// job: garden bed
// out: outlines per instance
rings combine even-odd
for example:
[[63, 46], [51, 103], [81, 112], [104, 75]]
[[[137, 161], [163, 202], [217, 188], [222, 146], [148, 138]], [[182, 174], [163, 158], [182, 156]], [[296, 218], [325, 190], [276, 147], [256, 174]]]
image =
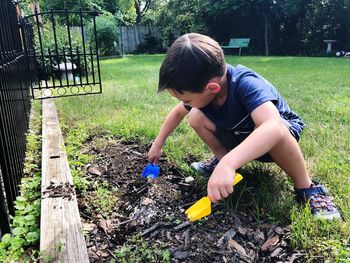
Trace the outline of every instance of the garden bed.
[[96, 157], [94, 162], [85, 167], [83, 176], [92, 183], [93, 187], [79, 197], [79, 206], [86, 239], [90, 262], [169, 262], [236, 262], [302, 262], [303, 254], [290, 248], [289, 241], [290, 232], [288, 227], [275, 225], [267, 221], [262, 221], [258, 223], [248, 211], [235, 211], [220, 204], [214, 206], [214, 212], [206, 218], [193, 223], [188, 223], [183, 211], [205, 194], [205, 184], [199, 182], [204, 179], [199, 176], [194, 178], [183, 176], [174, 165], [170, 164], [163, 158], [160, 162], [161, 171], [159, 179], [144, 179], [140, 175], [147, 162], [146, 157], [147, 147], [134, 142], [117, 141], [104, 147], [98, 148], [91, 142], [88, 146], [88, 151]]

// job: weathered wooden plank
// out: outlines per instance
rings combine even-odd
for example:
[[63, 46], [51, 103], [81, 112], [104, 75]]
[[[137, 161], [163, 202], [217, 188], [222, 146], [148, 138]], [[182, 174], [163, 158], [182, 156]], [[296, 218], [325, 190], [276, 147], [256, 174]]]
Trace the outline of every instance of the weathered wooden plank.
[[40, 246], [40, 250], [43, 255], [43, 263], [50, 259], [50, 262], [89, 262], [88, 257], [85, 240], [82, 231], [82, 229], [75, 192], [73, 188], [73, 179], [69, 167], [64, 145], [62, 134], [60, 128], [55, 104], [53, 100], [48, 99], [43, 101], [42, 139], [42, 183], [41, 190], [42, 194], [41, 207]]

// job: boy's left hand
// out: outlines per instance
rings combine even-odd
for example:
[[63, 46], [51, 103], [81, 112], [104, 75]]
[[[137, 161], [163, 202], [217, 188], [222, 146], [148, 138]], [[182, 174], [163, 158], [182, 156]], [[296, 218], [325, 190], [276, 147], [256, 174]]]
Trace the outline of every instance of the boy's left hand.
[[225, 198], [233, 192], [233, 185], [235, 173], [235, 170], [231, 167], [220, 161], [214, 170], [208, 182], [207, 190], [208, 192], [208, 196], [212, 203], [213, 202], [217, 202], [224, 198]]

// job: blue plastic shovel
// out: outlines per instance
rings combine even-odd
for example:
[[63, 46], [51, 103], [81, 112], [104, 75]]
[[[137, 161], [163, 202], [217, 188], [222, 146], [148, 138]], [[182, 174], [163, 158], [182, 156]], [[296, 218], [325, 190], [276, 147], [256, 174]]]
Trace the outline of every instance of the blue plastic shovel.
[[151, 163], [147, 165], [144, 169], [141, 175], [142, 177], [151, 178], [156, 178], [160, 175], [159, 174], [160, 169], [158, 165]]

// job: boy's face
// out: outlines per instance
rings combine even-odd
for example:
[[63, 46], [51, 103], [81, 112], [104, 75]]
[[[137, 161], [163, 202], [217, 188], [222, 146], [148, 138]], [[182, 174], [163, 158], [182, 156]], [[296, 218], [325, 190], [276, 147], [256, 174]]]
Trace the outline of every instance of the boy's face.
[[206, 88], [200, 93], [195, 93], [187, 91], [180, 93], [173, 89], [169, 88], [168, 91], [171, 95], [184, 103], [196, 108], [202, 108], [206, 106], [215, 99], [216, 95], [216, 93], [211, 90], [207, 88]]
[[206, 85], [203, 91], [199, 93], [190, 92], [188, 91], [184, 91], [181, 93], [173, 89], [169, 88], [167, 89], [168, 91], [171, 95], [184, 103], [196, 108], [202, 108], [208, 105], [216, 99], [223, 91], [220, 84], [225, 77], [224, 75], [221, 79], [221, 77], [216, 77], [210, 80]]

